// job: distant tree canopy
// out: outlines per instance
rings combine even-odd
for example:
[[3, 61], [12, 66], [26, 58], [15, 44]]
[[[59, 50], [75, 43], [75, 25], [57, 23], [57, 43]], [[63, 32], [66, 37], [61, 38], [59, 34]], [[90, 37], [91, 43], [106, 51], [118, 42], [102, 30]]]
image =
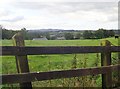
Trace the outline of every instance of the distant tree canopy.
[[114, 31], [112, 30], [106, 30], [102, 28], [100, 30], [99, 28], [96, 32], [95, 30], [94, 36], [95, 34], [95, 38], [99, 39], [104, 38], [111, 37], [115, 35]]
[[4, 29], [2, 25], [0, 25], [0, 30], [2, 34], [1, 37], [3, 39], [10, 39], [14, 36], [13, 35], [19, 32], [20, 32], [24, 35], [22, 36], [26, 36], [25, 31], [27, 30], [25, 28], [20, 30], [9, 30], [5, 28]]
[[74, 38], [74, 37], [73, 33], [65, 33], [64, 35], [66, 40], [73, 40]]
[[75, 31], [70, 32], [66, 32], [60, 33], [60, 36], [58, 33], [52, 32], [52, 37], [50, 32], [30, 32], [27, 30], [25, 29], [27, 28], [23, 28], [20, 30], [11, 30], [5, 29], [1, 24], [0, 26], [0, 39], [11, 39], [13, 35], [19, 32], [21, 32], [23, 34], [24, 38], [24, 39], [28, 40], [32, 40], [34, 38], [38, 38], [45, 37], [49, 40], [54, 40], [58, 37], [57, 36], [63, 37], [67, 40], [80, 39], [82, 38], [87, 39], [99, 39], [103, 38], [112, 37], [116, 34], [115, 33], [113, 30], [106, 30], [102, 28], [99, 29], [95, 31], [91, 30], [85, 30], [85, 31], [81, 33], [82, 32], [73, 32]]
[[2, 27], [4, 26], [0, 25], [0, 30], [2, 34], [1, 36], [3, 36], [0, 38], [5, 39], [11, 39], [14, 34], [18, 32], [19, 31], [9, 30]]
[[74, 39], [79, 39], [83, 36], [82, 35], [79, 31], [77, 34], [76, 32]]
[[94, 33], [93, 35], [92, 31], [87, 30], [83, 32], [83, 38], [86, 39], [92, 39], [94, 37]]
[[0, 25], [0, 39], [2, 39], [2, 25]]
[[103, 38], [112, 37], [116, 34], [115, 33], [113, 30], [106, 30], [102, 28], [100, 29], [99, 29], [95, 31], [93, 31], [87, 30], [83, 32], [83, 38], [86, 39], [99, 39]]

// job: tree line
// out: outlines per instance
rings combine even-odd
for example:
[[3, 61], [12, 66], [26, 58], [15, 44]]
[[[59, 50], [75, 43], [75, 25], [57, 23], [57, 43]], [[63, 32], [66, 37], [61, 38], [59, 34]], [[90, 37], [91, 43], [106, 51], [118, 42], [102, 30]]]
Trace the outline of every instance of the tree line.
[[96, 31], [86, 30], [82, 33], [79, 32], [75, 34], [73, 33], [65, 33], [65, 37], [67, 40], [78, 39], [99, 39], [111, 37], [115, 36], [115, 32], [112, 30], [106, 30], [102, 28], [97, 30]]
[[[100, 29], [99, 29], [95, 31], [90, 30], [86, 30], [82, 32], [77, 31], [79, 32], [62, 32], [62, 36], [67, 40], [82, 39], [99, 39], [103, 38], [112, 37], [116, 34], [115, 33], [113, 30], [107, 30], [102, 28]], [[37, 33], [39, 32], [34, 32], [30, 33], [25, 29], [27, 28], [23, 28], [20, 30], [10, 30], [3, 28], [0, 24], [0, 30], [2, 34], [0, 34], [0, 37], [3, 39], [11, 39], [13, 35], [19, 32], [21, 32], [23, 34], [24, 38], [24, 39], [28, 40], [32, 40], [34, 38], [38, 38], [45, 37], [49, 40], [55, 40], [58, 35], [54, 36], [51, 37], [50, 32], [41, 32]]]
[[88, 39], [99, 39], [103, 38], [112, 37], [116, 34], [115, 33], [113, 30], [106, 30], [102, 28], [101, 29], [97, 29], [99, 30], [93, 32], [91, 31], [84, 31], [83, 36], [83, 38]]

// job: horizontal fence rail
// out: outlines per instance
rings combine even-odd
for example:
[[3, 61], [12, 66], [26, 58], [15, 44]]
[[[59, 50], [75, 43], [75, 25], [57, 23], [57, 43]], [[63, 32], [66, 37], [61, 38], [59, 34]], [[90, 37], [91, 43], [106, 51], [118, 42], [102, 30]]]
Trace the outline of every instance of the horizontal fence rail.
[[10, 46], [1, 46], [0, 49], [1, 47], [0, 51], [1, 49], [2, 53], [0, 53], [0, 55], [33, 55], [48, 54], [66, 54], [81, 53], [99, 53], [107, 51], [112, 52], [120, 52], [120, 46], [110, 46], [106, 47], [102, 46], [57, 46], [41, 47], [26, 47]]
[[28, 82], [37, 81], [48, 80], [52, 79], [67, 78], [76, 77], [90, 75], [104, 74], [108, 72], [109, 71], [113, 72], [111, 71], [115, 70], [113, 71], [117, 70], [116, 71], [120, 68], [120, 65], [113, 65], [109, 66], [98, 67], [92, 68], [84, 68], [80, 69], [66, 70], [58, 71], [42, 72], [30, 73], [14, 74], [9, 74], [0, 76], [0, 78], [1, 76], [3, 81], [1, 82], [4, 84], [9, 83], [7, 84], [15, 83], [19, 83]]
[[[94, 75], [101, 74], [102, 80], [102, 89], [108, 89], [112, 87], [113, 87], [112, 82], [112, 72], [116, 70], [118, 73], [118, 83], [120, 80], [120, 63], [119, 61], [117, 65], [111, 65], [112, 62], [111, 57], [111, 53], [114, 52], [118, 52], [119, 55], [120, 51], [120, 46], [111, 46], [111, 42], [107, 40], [102, 40], [100, 44], [102, 46], [42, 46], [37, 47], [25, 46], [25, 43], [23, 37], [21, 33], [17, 33], [12, 37], [14, 46], [0, 46], [0, 51], [2, 51], [2, 53], [0, 53], [0, 55], [7, 56], [15, 56], [16, 60], [16, 65], [18, 74], [2, 74], [1, 73], [0, 78], [2, 78], [2, 84], [6, 84], [19, 83], [20, 85], [20, 89], [24, 89], [29, 88], [27, 89], [32, 89], [32, 83], [30, 82], [38, 81], [49, 80], [54, 79], [67, 78], [85, 76], [90, 75]], [[51, 54], [76, 54], [78, 53], [101, 53], [101, 67], [84, 68], [76, 69], [64, 70], [54, 71], [42, 72], [38, 72], [30, 73], [29, 68], [27, 57], [27, 55], [32, 55]], [[120, 57], [120, 55], [119, 57], [118, 55], [118, 60]], [[120, 85], [120, 84], [116, 84], [119, 85]]]

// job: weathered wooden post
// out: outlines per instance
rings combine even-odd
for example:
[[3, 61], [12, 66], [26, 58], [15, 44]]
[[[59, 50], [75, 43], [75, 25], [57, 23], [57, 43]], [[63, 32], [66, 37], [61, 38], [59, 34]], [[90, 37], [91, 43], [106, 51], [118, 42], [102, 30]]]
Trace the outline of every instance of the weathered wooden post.
[[[111, 53], [109, 49], [110, 45], [111, 47], [111, 43], [107, 40], [104, 40], [101, 42], [101, 46], [104, 46], [109, 48], [104, 48], [106, 49], [101, 53], [101, 66], [106, 66], [111, 65]], [[112, 74], [111, 70], [108, 70], [107, 73], [103, 74], [102, 75], [102, 89], [105, 89], [110, 88], [108, 89], [112, 88]]]
[[[118, 42], [118, 46], [120, 46], [120, 0], [118, 3], [118, 37], [119, 35]], [[120, 86], [120, 68], [118, 66], [118, 86]], [[118, 52], [118, 64], [120, 64], [120, 52]]]
[[[118, 86], [120, 86], [120, 68], [118, 66]], [[120, 64], [120, 52], [118, 52], [118, 64]], [[118, 42], [118, 46], [120, 46], [120, 29], [119, 31], [119, 35]], [[119, 3], [120, 3], [120, 2], [119, 1]]]
[[[18, 73], [24, 73], [29, 72], [29, 68], [28, 64], [27, 55], [17, 55], [15, 56], [16, 58], [16, 64]], [[14, 46], [18, 46], [21, 47], [25, 46], [24, 40], [22, 34], [20, 33], [15, 34], [13, 37], [12, 36]], [[23, 89], [32, 89], [32, 85], [31, 82], [26, 82], [28, 83], [20, 83], [20, 88]]]

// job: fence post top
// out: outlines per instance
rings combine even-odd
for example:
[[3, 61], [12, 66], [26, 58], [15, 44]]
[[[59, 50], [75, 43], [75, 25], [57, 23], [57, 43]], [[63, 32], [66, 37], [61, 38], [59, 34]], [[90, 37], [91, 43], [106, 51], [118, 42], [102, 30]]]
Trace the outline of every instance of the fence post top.
[[111, 42], [108, 40], [102, 40], [100, 44], [102, 45], [100, 46], [111, 46]]
[[12, 38], [13, 40], [13, 45], [16, 46], [25, 46], [24, 39], [21, 32], [16, 33]]
[[22, 37], [22, 33], [20, 32], [17, 33], [11, 38]]

